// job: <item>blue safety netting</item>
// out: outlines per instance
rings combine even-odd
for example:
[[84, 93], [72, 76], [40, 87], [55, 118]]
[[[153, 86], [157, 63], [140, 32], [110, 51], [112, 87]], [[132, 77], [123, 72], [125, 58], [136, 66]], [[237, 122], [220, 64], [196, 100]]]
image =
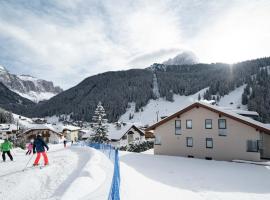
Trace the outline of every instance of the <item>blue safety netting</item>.
[[118, 149], [115, 149], [112, 145], [108, 144], [90, 143], [86, 145], [101, 151], [102, 152], [112, 161], [114, 165], [114, 169], [112, 182], [110, 191], [108, 199], [111, 200], [120, 200], [120, 175], [119, 160]]

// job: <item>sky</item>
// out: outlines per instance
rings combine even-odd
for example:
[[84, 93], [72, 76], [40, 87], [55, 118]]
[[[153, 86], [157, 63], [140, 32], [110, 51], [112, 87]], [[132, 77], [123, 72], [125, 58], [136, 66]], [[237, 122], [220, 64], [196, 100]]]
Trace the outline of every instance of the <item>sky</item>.
[[6, 67], [13, 74], [26, 74], [51, 81], [65, 89], [75, 86], [86, 77], [107, 71], [124, 70], [132, 68], [145, 68], [154, 63], [162, 62], [184, 51], [192, 51], [200, 61], [205, 63], [220, 62], [232, 63], [260, 57], [270, 56], [270, 0], [264, 0], [123, 0], [12, 0], [0, 0], [0, 64]]

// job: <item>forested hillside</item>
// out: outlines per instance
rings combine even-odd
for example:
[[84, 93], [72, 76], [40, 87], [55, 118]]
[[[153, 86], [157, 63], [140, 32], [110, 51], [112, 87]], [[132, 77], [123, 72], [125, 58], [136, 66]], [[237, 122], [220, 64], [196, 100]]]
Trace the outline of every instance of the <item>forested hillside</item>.
[[270, 58], [262, 58], [254, 60], [247, 61], [231, 65], [222, 63], [206, 64], [184, 65], [177, 66], [173, 65], [166, 66], [159, 64], [154, 64], [155, 67], [159, 85], [160, 93], [161, 96], [166, 97], [167, 100], [172, 100], [172, 94], [188, 95], [193, 94], [203, 88], [209, 87], [209, 89], [204, 96], [205, 99], [210, 99], [215, 97], [212, 95], [219, 96], [223, 96], [227, 94], [231, 91], [243, 84], [247, 83], [250, 78], [254, 75], [260, 72], [263, 67], [270, 66]]
[[33, 102], [27, 99], [22, 97], [16, 93], [8, 89], [4, 84], [0, 82], [0, 108], [3, 108], [9, 111], [10, 111], [18, 113], [24, 113], [33, 106], [35, 105]]
[[47, 116], [63, 114], [71, 114], [71, 117], [76, 120], [86, 120], [91, 121], [95, 108], [99, 101], [101, 101], [104, 107], [107, 112], [107, 116], [110, 121], [114, 121], [120, 117], [125, 112], [129, 102], [135, 102], [137, 107], [139, 108], [146, 105], [149, 99], [153, 98], [152, 87], [152, 73], [148, 70], [133, 69], [128, 71], [108, 72], [90, 77], [86, 79], [76, 86], [54, 97], [48, 101], [40, 103], [27, 113], [28, 116]]
[[261, 121], [270, 123], [270, 66], [267, 66], [269, 67], [262, 68], [253, 76], [247, 79], [247, 85], [242, 96], [242, 102], [244, 105], [248, 105], [248, 109], [251, 110], [255, 110], [260, 113], [261, 119]]
[[[117, 121], [121, 115], [125, 113], [130, 102], [136, 103], [136, 111], [146, 105], [150, 99], [157, 98], [153, 93], [153, 80], [154, 74], [156, 75], [154, 92], [159, 92], [158, 96], [163, 97], [169, 101], [173, 101], [173, 94], [190, 95], [195, 93], [204, 88], [210, 87], [200, 98], [220, 100], [218, 99], [243, 84], [247, 84], [243, 97], [243, 104], [246, 104], [250, 110], [255, 110], [262, 116], [261, 121], [270, 123], [270, 91], [269, 89], [270, 77], [269, 73], [270, 69], [270, 57], [233, 64], [232, 65], [220, 63], [206, 64], [182, 65], [173, 65], [155, 64], [148, 68], [144, 69], [135, 69], [124, 71], [108, 72], [89, 77], [76, 86], [68, 90], [63, 92], [49, 100], [35, 105], [22, 99], [13, 104], [6, 101], [2, 104], [4, 108], [30, 117], [40, 117], [64, 114], [70, 114], [74, 120], [84, 120], [91, 121], [94, 110], [98, 102], [101, 101], [107, 113], [109, 121]], [[28, 105], [32, 105], [31, 110]], [[15, 101], [11, 98], [10, 102]]]
[[261, 116], [261, 121], [270, 123], [270, 88], [269, 90], [270, 82], [270, 57], [237, 63], [232, 65], [219, 63], [211, 64], [202, 64], [175, 66], [166, 66], [158, 64], [154, 65], [158, 80], [159, 85], [160, 95], [170, 101], [173, 101], [173, 94], [188, 95], [192, 94], [204, 88], [209, 87], [209, 88], [201, 98], [208, 99], [208, 100], [212, 99], [219, 101], [220, 98], [236, 88], [244, 84], [248, 84], [243, 95], [243, 104], [248, 105], [248, 109], [257, 111]]

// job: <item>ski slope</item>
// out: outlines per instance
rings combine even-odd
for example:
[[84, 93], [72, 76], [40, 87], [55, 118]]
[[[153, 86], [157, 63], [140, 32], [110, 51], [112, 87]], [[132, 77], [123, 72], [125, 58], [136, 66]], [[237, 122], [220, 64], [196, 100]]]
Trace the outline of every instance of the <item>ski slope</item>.
[[[155, 100], [150, 100], [146, 106], [139, 112], [135, 112], [135, 103], [130, 103], [130, 108], [127, 109], [126, 113], [121, 116], [119, 121], [141, 124], [142, 125], [149, 125], [157, 122], [163, 117], [168, 116], [180, 110], [186, 106], [198, 100], [198, 94], [202, 97], [207, 88], [206, 88], [192, 95], [188, 96], [174, 95], [174, 102], [167, 101], [163, 98], [159, 98]], [[242, 94], [245, 87], [244, 85], [237, 88], [233, 91], [226, 95], [220, 99], [219, 106], [226, 107], [231, 107], [235, 109], [239, 107], [242, 109], [246, 109], [246, 106], [243, 106], [241, 103]], [[133, 115], [133, 119], [129, 119], [130, 115]]]
[[149, 199], [162, 200], [166, 199], [183, 200], [266, 200], [270, 199], [270, 166], [260, 166], [252, 164], [235, 163], [223, 161], [206, 160], [180, 157], [155, 155], [151, 155], [151, 150], [145, 153], [120, 152], [121, 187], [121, 200], [128, 200]]
[[[17, 199], [24, 200], [48, 199], [52, 200], [61, 199], [69, 200], [80, 199], [89, 199], [98, 200], [107, 199], [111, 184], [113, 169], [113, 165], [109, 159], [100, 152], [88, 147], [69, 147], [64, 149], [62, 144], [60, 145], [49, 145], [50, 149], [48, 152], [49, 161], [50, 165], [41, 169], [37, 168], [28, 168], [23, 172], [22, 170], [27, 162], [32, 156], [25, 156], [25, 151], [18, 149], [13, 150], [14, 162], [10, 162], [8, 157], [6, 163], [0, 162], [0, 200], [13, 200]], [[34, 156], [29, 164], [29, 167], [34, 161]], [[44, 161], [41, 157], [41, 163]]]

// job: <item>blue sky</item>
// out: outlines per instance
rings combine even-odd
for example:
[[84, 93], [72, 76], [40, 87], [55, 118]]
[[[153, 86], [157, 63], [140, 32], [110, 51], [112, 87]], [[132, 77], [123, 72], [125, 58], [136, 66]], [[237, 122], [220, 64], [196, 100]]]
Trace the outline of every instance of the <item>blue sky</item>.
[[51, 81], [65, 89], [73, 86], [89, 76], [106, 71], [134, 68], [144, 68], [155, 62], [161, 62], [185, 50], [193, 51], [201, 62], [226, 62], [231, 63], [264, 56], [270, 56], [270, 0], [256, 0], [252, 1], [240, 0], [123, 0], [49, 0], [45, 1], [31, 0], [2, 0], [0, 4], [0, 63], [13, 73], [20, 74], [28, 74]]

